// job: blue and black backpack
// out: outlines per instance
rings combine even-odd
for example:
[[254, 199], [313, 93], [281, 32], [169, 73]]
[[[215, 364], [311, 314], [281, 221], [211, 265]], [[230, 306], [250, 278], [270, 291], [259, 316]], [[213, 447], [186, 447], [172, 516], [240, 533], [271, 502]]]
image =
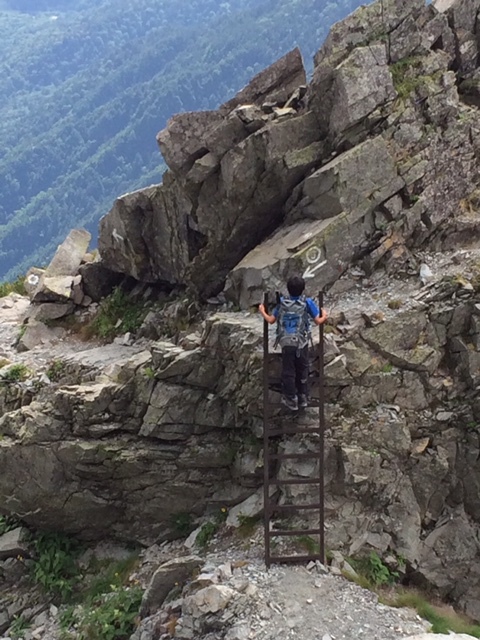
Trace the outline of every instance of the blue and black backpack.
[[279, 345], [282, 349], [285, 347], [294, 347], [300, 350], [307, 345], [310, 335], [310, 329], [309, 316], [307, 308], [307, 300], [305, 296], [302, 296], [296, 300], [286, 297], [281, 297], [278, 304], [277, 327], [277, 334], [275, 343], [275, 347]]

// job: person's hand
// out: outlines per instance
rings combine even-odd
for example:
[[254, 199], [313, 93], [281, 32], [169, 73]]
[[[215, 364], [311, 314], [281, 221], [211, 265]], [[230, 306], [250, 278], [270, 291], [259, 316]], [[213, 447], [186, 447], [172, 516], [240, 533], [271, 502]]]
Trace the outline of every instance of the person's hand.
[[265, 306], [262, 302], [261, 304], [259, 304], [258, 308], [261, 314], [266, 313]]

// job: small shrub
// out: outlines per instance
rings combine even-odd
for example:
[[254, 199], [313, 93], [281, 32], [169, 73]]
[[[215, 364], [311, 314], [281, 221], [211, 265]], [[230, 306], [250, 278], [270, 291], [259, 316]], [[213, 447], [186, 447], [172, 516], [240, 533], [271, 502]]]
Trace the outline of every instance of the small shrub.
[[20, 522], [14, 518], [7, 516], [0, 516], [0, 536], [20, 526]]
[[123, 333], [136, 331], [141, 325], [147, 312], [147, 307], [143, 304], [135, 302], [118, 287], [101, 303], [99, 311], [90, 326], [91, 333], [103, 339], [111, 339], [116, 335]]
[[174, 532], [176, 534], [180, 537], [188, 536], [193, 529], [193, 518], [191, 514], [187, 512], [180, 512], [176, 514], [172, 514], [170, 521], [170, 525]]
[[9, 629], [9, 636], [13, 639], [22, 639], [25, 637], [25, 633], [31, 626], [29, 622], [22, 616], [17, 616], [14, 620]]
[[14, 364], [1, 376], [0, 381], [12, 382], [19, 382], [24, 380], [29, 376], [29, 371], [27, 367], [23, 364]]
[[152, 367], [146, 366], [143, 370], [144, 375], [149, 379], [155, 379], [155, 372]]
[[405, 98], [423, 83], [425, 80], [424, 76], [419, 75], [414, 71], [421, 64], [421, 56], [411, 56], [403, 59], [389, 66], [395, 89], [401, 99]]
[[196, 539], [196, 544], [202, 548], [206, 548], [217, 531], [218, 531], [219, 527], [218, 523], [209, 521], [202, 525], [201, 529]]
[[75, 622], [77, 640], [127, 640], [134, 632], [142, 598], [142, 590], [138, 587], [125, 588], [116, 588], [110, 593], [101, 596], [91, 606], [84, 609], [78, 616]]
[[138, 560], [138, 553], [133, 553], [128, 558], [115, 562], [107, 562], [107, 566], [97, 567], [95, 571], [95, 577], [86, 590], [82, 595], [82, 599], [91, 606], [100, 596], [125, 586], [128, 578], [135, 566]]
[[382, 367], [381, 372], [386, 373], [391, 373], [393, 370], [393, 366], [391, 363], [387, 363]]
[[76, 563], [76, 559], [80, 551], [80, 547], [77, 542], [62, 534], [54, 533], [40, 533], [34, 538], [33, 542], [37, 557], [33, 566], [34, 580], [42, 586], [48, 594], [63, 601], [68, 601], [79, 578], [79, 570]]
[[53, 382], [57, 382], [61, 377], [65, 369], [65, 362], [58, 360], [54, 360], [50, 362], [48, 367], [45, 373], [49, 379]]
[[373, 586], [377, 587], [385, 585], [390, 585], [394, 583], [398, 580], [399, 576], [398, 572], [390, 570], [382, 561], [376, 552], [373, 551], [367, 556], [356, 559], [351, 559], [351, 564], [354, 569], [368, 580]]
[[225, 507], [221, 507], [215, 515], [214, 518], [216, 523], [220, 525], [224, 523], [227, 519], [228, 515], [228, 509]]
[[0, 283], [0, 299], [12, 293], [17, 293], [21, 295], [26, 295], [26, 291], [24, 285], [25, 276], [19, 276], [16, 280], [8, 283]]
[[249, 516], [239, 515], [238, 518], [240, 524], [238, 528], [238, 532], [241, 537], [246, 538], [251, 536], [254, 532], [257, 525], [261, 520], [261, 516]]
[[311, 555], [320, 554], [320, 548], [319, 543], [315, 542], [313, 538], [307, 535], [303, 535], [296, 538], [297, 543], [309, 554]]

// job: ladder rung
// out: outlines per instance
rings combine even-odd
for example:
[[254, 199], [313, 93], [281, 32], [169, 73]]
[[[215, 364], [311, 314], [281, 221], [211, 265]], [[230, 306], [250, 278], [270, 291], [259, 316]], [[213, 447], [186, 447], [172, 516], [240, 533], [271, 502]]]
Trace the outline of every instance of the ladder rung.
[[284, 563], [295, 562], [305, 562], [318, 560], [323, 563], [323, 558], [318, 554], [314, 554], [310, 555], [305, 555], [283, 556], [270, 556], [270, 563], [281, 563], [286, 562]]
[[[286, 405], [279, 401], [280, 402], [269, 402], [268, 404], [269, 408], [281, 407], [291, 414], [294, 414], [298, 412], [298, 410], [290, 410]], [[302, 407], [300, 411], [305, 411], [305, 409], [312, 408], [319, 408], [319, 401], [315, 398], [311, 398], [308, 403], [308, 407]], [[269, 389], [272, 391], [278, 391], [275, 389]]]
[[321, 529], [299, 529], [297, 530], [270, 530], [268, 533], [270, 537], [281, 536], [293, 536], [310, 535], [321, 534]]
[[290, 459], [301, 460], [316, 459], [320, 458], [320, 452], [306, 452], [302, 453], [294, 454], [296, 453], [288, 454], [270, 454], [269, 456], [271, 460], [285, 460]]
[[269, 480], [269, 485], [289, 485], [312, 484], [320, 484], [321, 481], [320, 478], [307, 478], [305, 479], [295, 479], [281, 480], [277, 479]]
[[313, 429], [295, 429], [289, 428], [283, 429], [271, 430], [267, 428], [267, 433], [268, 437], [272, 437], [286, 435], [299, 435], [306, 434], [315, 435], [319, 435], [319, 428]]
[[300, 505], [271, 505], [270, 513], [273, 513], [277, 511], [287, 511], [306, 510], [310, 510], [319, 509], [323, 506], [319, 503], [314, 504]]

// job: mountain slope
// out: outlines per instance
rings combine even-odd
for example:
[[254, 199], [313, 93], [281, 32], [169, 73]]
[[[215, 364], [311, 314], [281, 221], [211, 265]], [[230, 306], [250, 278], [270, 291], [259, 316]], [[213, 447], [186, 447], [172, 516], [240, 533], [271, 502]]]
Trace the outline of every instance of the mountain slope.
[[[250, 77], [298, 43], [308, 64], [332, 23], [360, 5], [360, 0], [343, 0], [335, 5], [309, 0], [254, 1], [244, 0], [232, 4], [215, 0], [193, 2], [164, 0], [127, 0], [120, 6], [112, 0], [98, 4], [85, 0], [73, 11], [64, 11], [59, 0], [39, 5], [49, 11], [33, 15], [9, 11], [0, 12], [0, 173], [2, 184], [0, 195], [0, 278], [7, 278], [35, 263], [44, 263], [70, 227], [84, 225], [95, 234], [99, 217], [107, 211], [113, 199], [121, 193], [161, 180], [163, 164], [154, 139], [173, 112], [213, 108], [233, 95]], [[11, 0], [8, 7], [23, 10], [39, 6], [37, 2]]]

